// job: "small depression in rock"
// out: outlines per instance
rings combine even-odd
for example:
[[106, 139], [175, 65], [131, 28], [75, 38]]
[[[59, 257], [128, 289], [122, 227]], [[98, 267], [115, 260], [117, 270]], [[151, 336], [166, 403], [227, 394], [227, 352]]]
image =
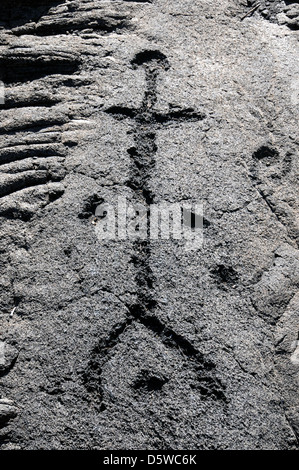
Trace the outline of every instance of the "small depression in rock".
[[271, 147], [267, 146], [261, 146], [260, 148], [256, 150], [253, 154], [253, 158], [256, 160], [265, 162], [266, 163], [270, 162], [268, 163], [274, 162], [278, 159], [279, 155], [278, 151], [275, 149]]
[[147, 371], [143, 371], [140, 375], [135, 381], [132, 387], [136, 390], [141, 390], [145, 392], [160, 391], [162, 388], [168, 380], [168, 379], [158, 374], [151, 373]]
[[238, 274], [234, 269], [233, 267], [229, 266], [225, 266], [224, 264], [220, 264], [215, 267], [212, 271], [212, 275], [216, 278], [216, 280], [220, 283], [231, 285], [235, 284], [238, 280]]

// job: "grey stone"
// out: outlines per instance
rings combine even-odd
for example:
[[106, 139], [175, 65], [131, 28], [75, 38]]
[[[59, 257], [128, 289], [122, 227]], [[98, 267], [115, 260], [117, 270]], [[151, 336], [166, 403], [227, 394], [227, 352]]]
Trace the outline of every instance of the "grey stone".
[[0, 424], [5, 424], [10, 420], [16, 417], [17, 415], [17, 409], [13, 402], [13, 401], [6, 399], [2, 398], [1, 400], [0, 398]]
[[[268, 1], [241, 21], [255, 3], [236, 0], [91, 1], [35, 0], [23, 2], [0, 1], [0, 80], [4, 81], [5, 103], [0, 106], [0, 306], [1, 337], [0, 350], [0, 395], [11, 400], [0, 399], [0, 441], [3, 449], [275, 449], [298, 449], [298, 328], [299, 247], [298, 154], [298, 34], [292, 9], [285, 10], [286, 2]], [[97, 235], [105, 216], [96, 211], [103, 204], [116, 204], [120, 195], [132, 204], [185, 203], [203, 203], [203, 222], [204, 244], [188, 251], [184, 240], [100, 240]], [[278, 24], [283, 14], [287, 24]]]
[[0, 341], [0, 374], [3, 373], [7, 372], [14, 364], [18, 356], [18, 350], [14, 347], [2, 341]]

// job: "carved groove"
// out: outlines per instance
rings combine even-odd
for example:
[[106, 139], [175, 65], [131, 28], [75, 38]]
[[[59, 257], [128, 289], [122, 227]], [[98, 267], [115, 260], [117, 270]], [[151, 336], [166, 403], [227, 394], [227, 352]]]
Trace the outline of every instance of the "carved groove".
[[[203, 398], [208, 398], [225, 402], [226, 399], [223, 386], [215, 376], [216, 365], [211, 361], [206, 359], [188, 340], [163, 323], [155, 314], [157, 302], [154, 296], [154, 287], [155, 279], [150, 266], [151, 250], [150, 242], [136, 240], [133, 245], [134, 253], [131, 261], [134, 265], [136, 273], [135, 277], [137, 288], [137, 302], [132, 305], [127, 305], [128, 311], [128, 317], [125, 322], [115, 327], [106, 341], [101, 341], [93, 351], [91, 360], [84, 375], [84, 382], [88, 390], [96, 392], [102, 406], [105, 396], [102, 386], [102, 372], [103, 366], [109, 359], [110, 352], [117, 344], [121, 336], [134, 321], [140, 323], [160, 338], [167, 347], [175, 349], [183, 360], [187, 360], [188, 366], [195, 374], [198, 379], [195, 386]], [[159, 73], [168, 69], [169, 65], [167, 58], [159, 51], [144, 51], [136, 55], [132, 63], [132, 67], [142, 67], [145, 71], [147, 87], [145, 92], [143, 101], [139, 109], [133, 109], [122, 106], [109, 107], [105, 112], [112, 115], [117, 119], [132, 119], [136, 123], [133, 137], [136, 145], [127, 150], [132, 160], [131, 174], [127, 185], [133, 190], [134, 198], [138, 201], [148, 206], [153, 203], [155, 197], [150, 188], [151, 171], [155, 164], [155, 154], [157, 150], [156, 139], [156, 130], [167, 123], [195, 121], [201, 121], [204, 117], [202, 113], [195, 112], [192, 108], [181, 110], [176, 109], [166, 114], [158, 114], [154, 110], [157, 99], [157, 82]], [[151, 390], [151, 385], [146, 384], [145, 389]]]

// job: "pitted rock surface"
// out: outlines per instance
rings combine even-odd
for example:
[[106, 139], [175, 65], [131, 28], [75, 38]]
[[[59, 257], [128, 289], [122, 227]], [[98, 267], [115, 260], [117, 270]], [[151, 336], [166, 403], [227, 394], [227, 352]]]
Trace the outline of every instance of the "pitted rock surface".
[[[0, 12], [0, 80], [4, 83], [5, 103], [0, 105], [0, 447], [5, 449], [297, 449], [299, 444], [299, 318], [298, 119], [299, 115], [298, 2], [229, 0], [157, 0], [1, 1]], [[195, 250], [186, 250], [183, 241], [98, 240], [96, 208], [102, 203], [114, 203], [120, 196], [135, 204], [202, 202], [204, 243]]]

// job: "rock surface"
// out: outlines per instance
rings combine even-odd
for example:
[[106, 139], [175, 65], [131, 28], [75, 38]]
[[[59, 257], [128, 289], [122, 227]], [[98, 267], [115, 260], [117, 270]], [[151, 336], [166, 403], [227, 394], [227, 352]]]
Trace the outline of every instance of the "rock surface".
[[[0, 334], [0, 438], [2, 449], [297, 449], [299, 440], [299, 315], [298, 122], [299, 89], [298, 72], [298, 2], [249, 2], [238, 0], [63, 1], [59, 0], [0, 1], [0, 78], [5, 84], [5, 104], [0, 106], [0, 263], [1, 267]], [[204, 246], [189, 252], [181, 241], [100, 241], [96, 233], [95, 207], [104, 202], [114, 202], [121, 195], [129, 201], [149, 203], [193, 201], [204, 204]], [[258, 3], [256, 10], [244, 17]]]

